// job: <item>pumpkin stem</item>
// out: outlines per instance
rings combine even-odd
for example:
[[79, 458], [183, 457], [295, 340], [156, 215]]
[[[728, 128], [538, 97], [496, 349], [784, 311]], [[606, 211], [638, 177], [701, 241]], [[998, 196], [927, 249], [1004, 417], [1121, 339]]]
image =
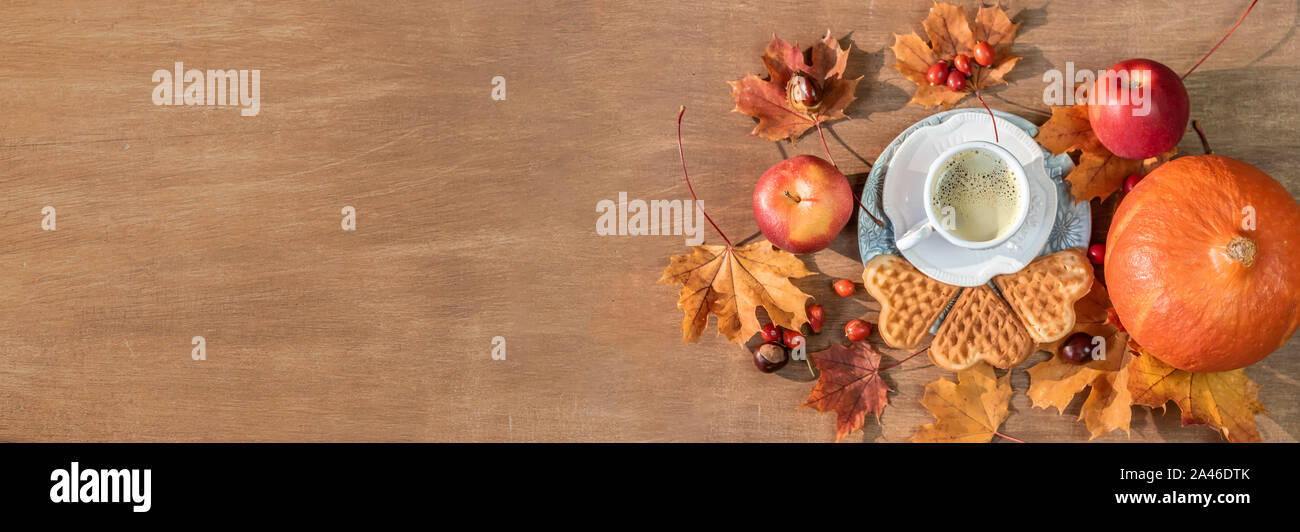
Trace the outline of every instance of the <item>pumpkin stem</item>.
[[1234, 236], [1231, 241], [1227, 244], [1227, 252], [1230, 257], [1247, 267], [1251, 267], [1254, 263], [1257, 250], [1257, 244], [1252, 240], [1248, 238], [1240, 236]]

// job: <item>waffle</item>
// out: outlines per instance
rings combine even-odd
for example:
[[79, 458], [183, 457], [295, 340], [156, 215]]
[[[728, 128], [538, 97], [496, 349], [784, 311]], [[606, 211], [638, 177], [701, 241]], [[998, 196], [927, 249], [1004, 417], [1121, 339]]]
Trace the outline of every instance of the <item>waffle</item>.
[[1049, 343], [1060, 339], [1071, 331], [1076, 321], [1074, 306], [1075, 302], [1086, 295], [1091, 288], [1093, 280], [1093, 268], [1080, 250], [1071, 249], [1038, 258], [1019, 272], [994, 277], [993, 281], [1007, 302], [1021, 319], [1031, 338], [1040, 343]]
[[885, 342], [894, 348], [913, 349], [919, 344], [944, 308], [958, 292], [958, 288], [935, 280], [920, 272], [904, 259], [890, 255], [878, 255], [868, 262], [863, 274], [864, 285], [872, 297], [881, 304], [878, 329]]
[[937, 333], [929, 349], [929, 356], [936, 365], [952, 371], [967, 369], [982, 360], [996, 367], [1004, 369], [1010, 368], [1024, 361], [1034, 351], [1036, 344], [1011, 309], [986, 285], [964, 289]]

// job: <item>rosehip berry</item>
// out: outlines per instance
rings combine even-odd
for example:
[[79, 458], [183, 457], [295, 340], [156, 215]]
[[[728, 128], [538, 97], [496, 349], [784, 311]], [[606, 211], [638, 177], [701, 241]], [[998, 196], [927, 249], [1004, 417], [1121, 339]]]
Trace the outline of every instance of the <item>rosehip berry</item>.
[[1126, 194], [1132, 191], [1135, 186], [1143, 179], [1143, 176], [1135, 173], [1128, 176], [1123, 183], [1123, 190]]
[[790, 329], [782, 329], [782, 335], [781, 342], [785, 347], [792, 348], [798, 347], [800, 345], [804, 345], [805, 339], [803, 335], [797, 331]]
[[789, 357], [784, 347], [776, 343], [764, 343], [754, 353], [754, 363], [759, 370], [765, 373], [772, 373], [784, 367], [788, 361]]
[[1093, 337], [1087, 333], [1079, 332], [1070, 336], [1061, 346], [1060, 353], [1063, 359], [1072, 364], [1078, 365], [1087, 363], [1093, 360]]
[[956, 70], [949, 71], [947, 78], [947, 86], [953, 91], [960, 91], [964, 89], [966, 85], [966, 77], [960, 72]]
[[853, 319], [845, 325], [845, 333], [849, 340], [854, 341], [860, 341], [865, 339], [870, 335], [871, 329], [870, 325], [862, 319]]
[[782, 328], [772, 323], [768, 323], [764, 325], [760, 331], [760, 335], [765, 342], [779, 342], [782, 337]]
[[943, 61], [940, 61], [933, 64], [927, 72], [926, 77], [930, 85], [939, 85], [945, 83], [948, 76], [949, 69], [947, 63]]
[[971, 65], [971, 61], [970, 57], [964, 54], [959, 54], [954, 58], [953, 63], [954, 68], [959, 71], [968, 76], [972, 74]]
[[825, 312], [824, 307], [818, 304], [815, 304], [808, 307], [807, 312], [811, 329], [816, 333], [820, 333], [825, 321]]
[[1093, 244], [1088, 249], [1087, 255], [1090, 262], [1096, 265], [1103, 265], [1106, 251], [1104, 244]]
[[846, 279], [842, 279], [835, 282], [833, 286], [835, 292], [842, 297], [849, 297], [855, 292], [855, 284], [851, 281]]
[[974, 59], [980, 66], [989, 67], [994, 63], [994, 51], [992, 46], [985, 41], [978, 41], [974, 48]]

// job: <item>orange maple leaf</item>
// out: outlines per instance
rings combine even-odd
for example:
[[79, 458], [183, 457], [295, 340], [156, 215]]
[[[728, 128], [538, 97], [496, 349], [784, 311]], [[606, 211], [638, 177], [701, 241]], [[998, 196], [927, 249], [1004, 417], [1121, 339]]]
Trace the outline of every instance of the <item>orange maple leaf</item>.
[[[1129, 372], [1128, 335], [1110, 321], [1110, 301], [1105, 286], [1094, 282], [1089, 293], [1074, 303], [1076, 319], [1075, 325], [1065, 337], [1054, 342], [1039, 345], [1039, 349], [1054, 354], [1052, 358], [1039, 363], [1028, 369], [1031, 381], [1027, 394], [1035, 407], [1046, 409], [1054, 406], [1061, 414], [1079, 392], [1092, 387], [1078, 418], [1084, 421], [1093, 439], [1118, 429], [1130, 433], [1132, 398], [1127, 386]], [[1071, 336], [1080, 332], [1103, 339], [1106, 347], [1104, 358], [1081, 365], [1072, 364], [1056, 356], [1062, 344]]]
[[804, 302], [812, 297], [794, 286], [789, 279], [813, 275], [799, 258], [764, 241], [738, 247], [701, 245], [692, 247], [693, 253], [672, 256], [660, 279], [659, 283], [683, 285], [677, 305], [685, 314], [682, 326], [684, 342], [698, 342], [711, 313], [717, 317], [718, 331], [732, 343], [742, 344], [761, 329], [756, 313], [757, 307], [762, 306], [774, 324], [795, 330], [808, 321]]
[[[1084, 421], [1090, 433], [1090, 440], [1116, 430], [1123, 430], [1130, 434], [1132, 397], [1127, 385], [1129, 375], [1127, 341], [1127, 334], [1117, 333], [1106, 340], [1106, 360], [1097, 360], [1081, 365], [1072, 364], [1055, 355], [1055, 350], [1050, 351], [1054, 356], [1028, 369], [1031, 383], [1027, 394], [1035, 407], [1047, 409], [1055, 406], [1061, 414], [1078, 393], [1088, 387], [1092, 387], [1077, 419]], [[1080, 328], [1084, 332], [1097, 336], [1104, 334], [1103, 325], [1089, 324]]]
[[[913, 32], [906, 35], [895, 34], [895, 43], [892, 48], [896, 58], [893, 67], [907, 79], [917, 84], [918, 88], [910, 102], [928, 108], [938, 106], [949, 108], [976, 90], [1006, 83], [1005, 77], [1021, 58], [1010, 52], [1020, 23], [1013, 23], [1000, 5], [984, 6], [978, 10], [973, 25], [967, 20], [964, 8], [945, 2], [934, 4], [922, 25], [929, 40], [929, 44]], [[972, 58], [974, 47], [977, 41], [989, 42], [995, 52], [991, 67], [982, 67], [972, 62], [972, 73], [965, 90], [953, 91], [943, 84], [931, 86], [925, 76], [933, 64], [941, 60], [951, 63], [958, 53]]]
[[1203, 424], [1219, 430], [1229, 442], [1259, 442], [1261, 438], [1254, 418], [1255, 414], [1267, 412], [1258, 399], [1259, 386], [1245, 374], [1243, 369], [1213, 373], [1195, 373], [1173, 368], [1139, 347], [1132, 364], [1128, 384], [1134, 403], [1154, 407], [1163, 407], [1170, 401], [1176, 402], [1181, 412], [1183, 426]]
[[1091, 128], [1086, 103], [1072, 106], [1052, 106], [1052, 117], [1041, 127], [1035, 140], [1054, 153], [1080, 152], [1078, 165], [1066, 178], [1071, 184], [1071, 190], [1076, 199], [1086, 201], [1095, 198], [1104, 199], [1119, 189], [1128, 175], [1135, 173], [1145, 175], [1176, 155], [1176, 147], [1168, 152], [1146, 160], [1134, 160], [1122, 158], [1110, 152], [1100, 141]]
[[[731, 87], [736, 106], [731, 110], [757, 118], [759, 122], [750, 134], [772, 140], [795, 139], [817, 123], [845, 117], [844, 110], [855, 98], [856, 86], [862, 78], [843, 79], [851, 47], [842, 49], [828, 30], [823, 40], [814, 45], [809, 52], [811, 64], [805, 61], [803, 51], [796, 45], [792, 45], [774, 36], [761, 57], [769, 74], [767, 80], [750, 73], [740, 80], [728, 82]], [[787, 84], [795, 73], [802, 73], [812, 78], [821, 92], [821, 105], [812, 110], [792, 105], [787, 92]]]
[[958, 372], [958, 383], [941, 378], [926, 385], [921, 403], [936, 418], [937, 422], [921, 426], [911, 439], [913, 443], [985, 443], [991, 441], [1001, 424], [1009, 415], [1009, 403], [1012, 392], [1010, 385], [1010, 373], [998, 379], [991, 366], [982, 362], [972, 368]]
[[837, 424], [836, 439], [837, 443], [852, 432], [861, 428], [868, 412], [874, 413], [878, 423], [882, 412], [887, 403], [887, 392], [891, 391], [878, 374], [881, 356], [873, 347], [864, 342], [854, 342], [851, 348], [846, 348], [837, 343], [832, 343], [829, 349], [809, 354], [810, 359], [820, 371], [818, 383], [802, 407], [811, 407], [820, 412], [833, 411], [837, 413]]

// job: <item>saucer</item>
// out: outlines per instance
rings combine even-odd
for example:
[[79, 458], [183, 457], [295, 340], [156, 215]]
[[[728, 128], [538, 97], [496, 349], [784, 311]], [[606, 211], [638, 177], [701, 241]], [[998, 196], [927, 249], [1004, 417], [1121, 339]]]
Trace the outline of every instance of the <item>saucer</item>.
[[[994, 276], [1018, 271], [1040, 254], [1052, 233], [1056, 220], [1058, 196], [1055, 184], [1048, 176], [1043, 149], [1022, 129], [1008, 120], [998, 117], [999, 144], [1019, 159], [1025, 170], [1029, 188], [1029, 212], [1022, 227], [1003, 244], [988, 249], [974, 250], [956, 246], [935, 233], [900, 254], [920, 270], [938, 281], [959, 286], [977, 286], [985, 284]], [[915, 226], [926, 219], [923, 202], [924, 184], [929, 166], [942, 152], [953, 146], [972, 140], [993, 141], [992, 119], [986, 112], [953, 113], [935, 124], [918, 128], [905, 138], [889, 160], [883, 179], [882, 202], [885, 214], [897, 232]]]

